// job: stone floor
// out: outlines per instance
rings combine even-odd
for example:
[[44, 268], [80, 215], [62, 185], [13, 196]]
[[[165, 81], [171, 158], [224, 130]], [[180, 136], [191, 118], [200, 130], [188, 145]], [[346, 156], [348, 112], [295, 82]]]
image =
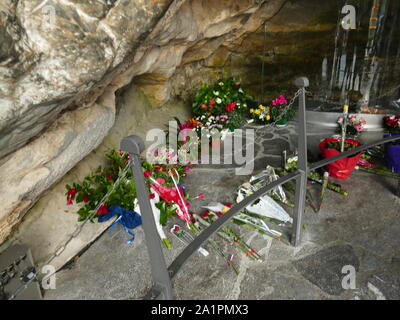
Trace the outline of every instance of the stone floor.
[[[263, 256], [263, 262], [253, 262], [241, 254], [235, 257], [239, 270], [238, 277], [228, 268], [224, 261], [215, 254], [204, 257], [196, 253], [181, 270], [173, 281], [176, 299], [396, 299], [400, 299], [400, 199], [393, 193], [398, 183], [392, 179], [356, 171], [345, 181], [339, 182], [350, 192], [347, 198], [328, 190], [321, 211], [317, 214], [307, 207], [304, 217], [304, 223], [301, 246], [295, 248], [274, 240], [269, 249], [267, 239], [257, 233], [240, 228], [243, 237]], [[135, 229], [136, 239], [133, 244], [127, 244], [128, 235], [117, 227], [106, 232], [76, 261], [57, 273], [57, 289], [45, 291], [45, 299], [140, 299], [147, 291], [151, 283], [151, 276], [142, 227]], [[211, 201], [234, 202], [237, 187], [249, 177], [235, 175], [235, 165], [210, 165], [194, 168], [186, 180], [186, 186], [191, 194], [204, 193], [206, 198], [193, 202], [194, 210]], [[256, 127], [254, 173], [264, 168], [267, 164], [276, 165], [281, 164], [281, 154], [284, 149], [295, 150], [297, 138], [294, 123], [283, 129]], [[316, 156], [318, 143], [322, 137], [332, 134], [317, 128], [309, 128], [308, 142], [310, 154]], [[181, 243], [172, 239], [175, 249], [165, 252], [167, 262], [171, 263], [183, 247]], [[346, 267], [355, 270], [355, 288], [344, 289], [341, 282], [348, 283]], [[380, 133], [364, 133], [360, 138], [365, 141], [380, 138]]]

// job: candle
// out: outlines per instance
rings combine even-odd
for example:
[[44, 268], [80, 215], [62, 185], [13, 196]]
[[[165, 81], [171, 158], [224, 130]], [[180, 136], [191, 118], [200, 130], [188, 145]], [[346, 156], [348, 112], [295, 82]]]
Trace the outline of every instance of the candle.
[[349, 106], [346, 103], [343, 108], [343, 119], [342, 126], [341, 143], [341, 152], [344, 152], [344, 148], [346, 136], [347, 123], [348, 113]]

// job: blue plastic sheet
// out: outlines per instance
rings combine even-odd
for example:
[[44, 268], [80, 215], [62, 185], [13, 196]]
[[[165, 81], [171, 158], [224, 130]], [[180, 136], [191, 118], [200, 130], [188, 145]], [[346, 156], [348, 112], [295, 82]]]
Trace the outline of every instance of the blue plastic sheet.
[[105, 222], [116, 216], [119, 216], [113, 223], [110, 228], [110, 230], [119, 222], [123, 228], [126, 232], [133, 237], [127, 243], [131, 243], [134, 241], [135, 237], [134, 233], [128, 230], [133, 229], [142, 224], [142, 220], [140, 215], [134, 211], [128, 211], [122, 207], [117, 205], [113, 205], [108, 208], [109, 213], [99, 216], [98, 222]]

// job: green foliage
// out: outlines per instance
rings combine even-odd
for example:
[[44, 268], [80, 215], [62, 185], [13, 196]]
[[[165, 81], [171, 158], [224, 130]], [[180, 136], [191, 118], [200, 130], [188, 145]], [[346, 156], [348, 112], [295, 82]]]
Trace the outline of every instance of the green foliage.
[[[327, 148], [330, 149], [336, 149], [337, 151], [341, 151], [341, 141], [339, 140], [337, 141], [329, 141], [327, 144]], [[354, 144], [354, 143], [349, 141], [345, 141], [344, 146], [344, 151], [348, 151], [353, 149], [357, 147], [359, 145]]]
[[160, 223], [162, 226], [166, 226], [168, 218], [169, 218], [174, 216], [176, 212], [176, 208], [172, 208], [174, 207], [170, 204], [168, 204], [164, 201], [161, 201], [157, 203], [156, 206], [160, 211]]
[[[282, 114], [285, 109], [285, 107], [281, 106], [272, 106], [271, 109], [271, 118], [272, 122], [273, 122], [277, 121], [278, 117]], [[287, 109], [286, 114], [281, 117], [281, 121], [282, 120], [284, 119], [288, 121], [294, 118], [296, 111], [294, 107], [294, 104]]]

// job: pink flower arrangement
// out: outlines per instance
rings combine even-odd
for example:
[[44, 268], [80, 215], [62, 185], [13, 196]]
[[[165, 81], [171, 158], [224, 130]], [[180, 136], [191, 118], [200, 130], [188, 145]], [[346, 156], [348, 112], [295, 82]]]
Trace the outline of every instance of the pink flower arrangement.
[[387, 116], [386, 116], [383, 118], [385, 127], [386, 127], [387, 131], [388, 131], [391, 133], [400, 133], [400, 114], [395, 115]]
[[[363, 117], [358, 118], [357, 115], [353, 114], [349, 114], [347, 118], [347, 127], [346, 129], [347, 133], [355, 135], [365, 130], [366, 121]], [[339, 125], [339, 128], [337, 132], [340, 133], [342, 129], [340, 129], [343, 124], [343, 116], [340, 116], [337, 121]]]
[[272, 104], [273, 106], [277, 106], [281, 105], [286, 104], [288, 103], [286, 99], [283, 95], [281, 95], [276, 99], [272, 100]]

